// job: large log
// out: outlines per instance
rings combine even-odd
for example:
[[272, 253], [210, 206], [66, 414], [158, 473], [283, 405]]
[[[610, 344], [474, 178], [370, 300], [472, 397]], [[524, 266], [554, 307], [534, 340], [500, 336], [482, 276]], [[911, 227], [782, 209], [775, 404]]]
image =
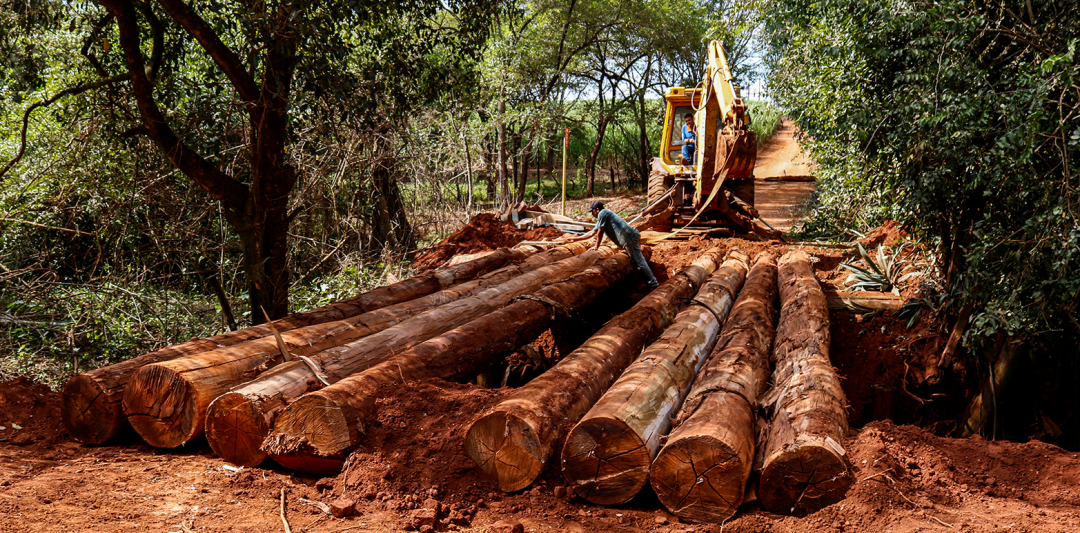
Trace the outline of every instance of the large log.
[[714, 350], [695, 380], [675, 421], [675, 427], [651, 467], [650, 482], [659, 499], [672, 513], [685, 520], [699, 522], [720, 522], [732, 516], [742, 500], [755, 455], [756, 396], [765, 388], [769, 373], [769, 350], [773, 339], [777, 288], [776, 256], [766, 253], [758, 257], [748, 276]]
[[[260, 394], [292, 398], [379, 363], [383, 359], [503, 305], [515, 297], [583, 270], [599, 259], [611, 255], [612, 250], [586, 251], [586, 246], [570, 244], [553, 249], [499, 272], [499, 276], [485, 276], [480, 291], [471, 291], [469, 298], [460, 298], [418, 315], [382, 323], [379, 330], [371, 330], [366, 322], [353, 329], [366, 329], [364, 336], [355, 336], [347, 345], [341, 340], [354, 330], [341, 330], [320, 345], [304, 344], [298, 358], [281, 365], [281, 357], [266, 346], [244, 352], [183, 359], [146, 367], [138, 372], [124, 395], [124, 409], [136, 430], [154, 446], [173, 447], [202, 434], [206, 411], [213, 400], [233, 387], [260, 378], [254, 386]], [[572, 257], [541, 266], [554, 258], [568, 255]], [[510, 277], [497, 284], [502, 275]], [[268, 365], [278, 365], [267, 373]]]
[[[131, 425], [151, 445], [165, 448], [178, 447], [201, 434], [206, 410], [210, 402], [233, 387], [254, 379], [260, 374], [285, 361], [275, 339], [271, 337], [172, 361], [147, 365], [134, 374], [124, 394], [123, 407]], [[384, 332], [441, 307], [485, 292], [493, 287], [497, 287], [556, 259], [571, 258], [583, 251], [584, 247], [573, 248], [564, 246], [532, 256], [521, 263], [500, 269], [477, 280], [465, 283], [413, 300], [344, 320], [281, 333], [289, 354], [297, 357], [288, 364], [280, 366], [301, 365], [311, 373], [306, 361], [316, 360], [315, 353]], [[302, 356], [314, 356], [306, 360]]]
[[846, 398], [829, 358], [830, 330], [826, 299], [814, 274], [808, 255], [803, 252], [788, 252], [779, 261], [781, 311], [773, 353], [775, 386], [761, 400], [761, 406], [771, 410], [771, 420], [765, 441], [758, 497], [764, 509], [781, 514], [804, 515], [841, 500], [854, 480], [841, 443], [847, 433]]
[[562, 449], [562, 470], [573, 491], [590, 502], [607, 505], [628, 502], [648, 483], [650, 465], [660, 447], [660, 439], [670, 428], [670, 419], [681, 404], [692, 382], [714, 345], [747, 273], [746, 256], [739, 254], [723, 263], [709, 279], [686, 308], [676, 316], [674, 323], [634, 361], [597, 403], [571, 431]]
[[654, 340], [671, 321], [678, 310], [717, 266], [721, 257], [718, 251], [705, 252], [691, 265], [672, 277], [631, 309], [611, 320], [580, 347], [568, 355], [554, 367], [516, 391], [472, 424], [466, 436], [466, 451], [485, 474], [497, 480], [500, 489], [507, 492], [523, 489], [535, 480], [550, 457], [559, 427], [565, 421], [576, 421], [591, 407], [623, 371], [640, 353], [643, 347]]
[[434, 377], [449, 380], [468, 380], [506, 354], [530, 342], [550, 327], [558, 315], [570, 316], [621, 280], [633, 269], [626, 253], [619, 253], [564, 281], [547, 286], [503, 308], [420, 344], [371, 368], [323, 389], [303, 396], [287, 407], [277, 419], [274, 434], [267, 442], [267, 448], [274, 451], [274, 459], [288, 466], [304, 469], [303, 457], [284, 457], [309, 449], [320, 456], [336, 456], [360, 443], [364, 428], [376, 415], [375, 400], [405, 381]]
[[[271, 335], [270, 325], [263, 324], [253, 327], [166, 347], [120, 363], [80, 374], [68, 381], [63, 392], [62, 421], [73, 438], [85, 443], [98, 444], [106, 442], [127, 426], [121, 403], [126, 384], [136, 371], [147, 364], [158, 363], [238, 344]], [[458, 265], [429, 272], [322, 307], [273, 321], [273, 327], [280, 332], [343, 319], [427, 295], [475, 278], [510, 263], [523, 260], [534, 251], [531, 247], [514, 251], [503, 248], [489, 255]]]

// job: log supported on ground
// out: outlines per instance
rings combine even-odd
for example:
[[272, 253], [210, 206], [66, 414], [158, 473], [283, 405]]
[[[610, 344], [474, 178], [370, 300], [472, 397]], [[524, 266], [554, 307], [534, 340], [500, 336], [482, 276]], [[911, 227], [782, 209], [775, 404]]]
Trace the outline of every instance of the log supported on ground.
[[[197, 339], [171, 346], [113, 365], [80, 374], [68, 381], [63, 393], [62, 418], [66, 428], [73, 438], [85, 443], [94, 444], [104, 443], [128, 425], [121, 404], [125, 388], [132, 375], [143, 366], [206, 352], [269, 336], [273, 333], [267, 323], [203, 339]], [[280, 332], [348, 318], [427, 295], [472, 279], [510, 263], [524, 260], [532, 251], [519, 250], [515, 251], [505, 248], [475, 260], [422, 274], [327, 306], [289, 316], [273, 322], [274, 328]]]
[[669, 420], [681, 404], [692, 382], [714, 345], [747, 273], [746, 255], [738, 254], [723, 263], [709, 278], [684, 310], [677, 315], [673, 324], [633, 362], [597, 403], [571, 431], [562, 449], [562, 470], [573, 491], [590, 502], [606, 505], [624, 503], [634, 497], [648, 482], [650, 464], [659, 450], [661, 436], [666, 434], [670, 426]]
[[523, 489], [534, 481], [550, 458], [560, 425], [566, 421], [576, 421], [592, 406], [622, 372], [640, 353], [643, 347], [654, 340], [672, 320], [679, 309], [720, 262], [720, 253], [712, 251], [705, 253], [691, 265], [672, 277], [631, 309], [611, 320], [580, 347], [568, 355], [554, 367], [516, 391], [471, 425], [466, 438], [466, 451], [485, 474], [497, 480], [500, 489], [507, 492]]
[[755, 455], [756, 427], [756, 398], [765, 387], [769, 374], [769, 352], [774, 333], [777, 286], [776, 256], [768, 253], [758, 257], [748, 276], [713, 351], [696, 379], [675, 421], [675, 427], [651, 467], [650, 482], [660, 501], [674, 514], [685, 520], [700, 522], [720, 522], [732, 516], [742, 500]]
[[[290, 355], [297, 357], [283, 366], [284, 357], [273, 337], [173, 361], [145, 366], [134, 375], [124, 395], [123, 406], [130, 423], [147, 442], [158, 447], [169, 448], [181, 445], [202, 433], [206, 409], [213, 400], [233, 387], [252, 380], [272, 367], [302, 366], [313, 376], [320, 364], [313, 354], [393, 329], [439, 308], [488, 291], [513, 280], [557, 259], [571, 257], [583, 251], [584, 247], [563, 246], [533, 256], [519, 264], [502, 268], [481, 278], [413, 300], [345, 320], [295, 330], [281, 334]], [[335, 375], [336, 368], [324, 368], [327, 375]]]
[[598, 260], [614, 254], [612, 247], [588, 252], [586, 246], [575, 243], [563, 246], [558, 250], [538, 254], [537, 258], [568, 254], [574, 256], [542, 266], [531, 259], [521, 264], [521, 270], [516, 277], [462, 299], [451, 302], [366, 337], [313, 354], [307, 361], [296, 360], [280, 365], [235, 389], [216, 403], [213, 412], [214, 426], [207, 438], [225, 453], [234, 456], [242, 455], [241, 447], [227, 452], [224, 443], [246, 440], [243, 449], [259, 446], [270, 427], [267, 421], [287, 401], [324, 386], [322, 379], [334, 383], [354, 373], [371, 367], [434, 336], [502, 307], [518, 296], [532, 292], [547, 284], [565, 279], [589, 267]]
[[376, 415], [376, 399], [408, 380], [435, 378], [458, 381], [470, 379], [501, 358], [531, 341], [553, 325], [557, 315], [571, 316], [628, 275], [632, 268], [626, 253], [621, 253], [563, 281], [549, 285], [500, 309], [416, 346], [380, 364], [323, 389], [303, 396], [288, 406], [277, 419], [274, 436], [267, 441], [267, 448], [274, 452], [274, 460], [303, 469], [304, 459], [297, 451], [308, 450], [324, 456], [338, 455], [359, 444], [363, 436], [363, 430]]
[[773, 354], [775, 365], [773, 380], [775, 385], [761, 400], [761, 405], [772, 412], [764, 447], [761, 476], [758, 488], [758, 498], [764, 508], [774, 513], [802, 515], [842, 500], [854, 480], [841, 443], [847, 433], [846, 398], [829, 358], [830, 332], [826, 299], [814, 274], [808, 255], [803, 252], [788, 252], [779, 261], [781, 312]]

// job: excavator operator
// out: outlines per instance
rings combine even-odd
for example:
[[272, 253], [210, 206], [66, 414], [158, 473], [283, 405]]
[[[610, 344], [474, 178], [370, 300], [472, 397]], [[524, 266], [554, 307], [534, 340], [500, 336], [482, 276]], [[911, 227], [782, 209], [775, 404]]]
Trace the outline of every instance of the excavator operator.
[[682, 129], [682, 156], [684, 165], [690, 165], [694, 164], [694, 157], [696, 149], [696, 142], [697, 140], [695, 128], [694, 117], [692, 113], [686, 113], [684, 116], [685, 124]]

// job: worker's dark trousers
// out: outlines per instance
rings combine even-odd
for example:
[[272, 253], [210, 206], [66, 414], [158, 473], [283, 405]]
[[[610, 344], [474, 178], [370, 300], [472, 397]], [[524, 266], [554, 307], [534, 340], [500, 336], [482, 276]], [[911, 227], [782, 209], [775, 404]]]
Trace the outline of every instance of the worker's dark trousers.
[[634, 266], [647, 281], [650, 288], [655, 288], [658, 284], [641, 251], [640, 242], [640, 234], [635, 231], [632, 235], [627, 236], [625, 250], [628, 254], [631, 261]]

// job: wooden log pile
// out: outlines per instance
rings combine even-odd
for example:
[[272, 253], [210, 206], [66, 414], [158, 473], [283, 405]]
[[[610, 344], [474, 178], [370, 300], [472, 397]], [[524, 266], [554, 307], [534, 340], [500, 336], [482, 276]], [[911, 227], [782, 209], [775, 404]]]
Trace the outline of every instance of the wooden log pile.
[[465, 446], [467, 453], [485, 474], [496, 480], [499, 488], [507, 493], [528, 487], [539, 476], [551, 455], [561, 422], [565, 420], [577, 420], [587, 411], [640, 353], [643, 347], [653, 341], [673, 319], [685, 300], [695, 294], [707, 276], [717, 268], [721, 257], [718, 252], [706, 252], [691, 265], [672, 277], [629, 310], [613, 319], [582, 345], [549, 370], [512, 394], [474, 422], [467, 433]]
[[305, 461], [297, 456], [307, 449], [321, 456], [338, 455], [360, 443], [364, 429], [375, 416], [375, 400], [405, 381], [434, 377], [457, 381], [470, 379], [505, 355], [530, 342], [550, 327], [558, 315], [570, 316], [627, 276], [633, 268], [626, 254], [621, 253], [561, 282], [549, 285], [498, 310], [422, 343], [375, 366], [323, 389], [303, 396], [293, 403], [278, 417], [273, 435], [267, 441], [267, 448], [278, 462], [302, 467]]
[[746, 256], [738, 254], [723, 263], [659, 339], [647, 348], [571, 431], [562, 450], [562, 470], [573, 491], [590, 502], [601, 504], [625, 503], [635, 496], [648, 482], [650, 466], [660, 447], [660, 438], [667, 433], [673, 416], [698, 371], [713, 347], [747, 273]]
[[[196, 339], [164, 348], [117, 364], [78, 374], [66, 384], [63, 393], [62, 421], [73, 438], [88, 444], [103, 444], [128, 426], [121, 404], [126, 385], [134, 373], [148, 364], [159, 363], [206, 352], [270, 336], [272, 332], [270, 324], [263, 324], [202, 339]], [[520, 262], [537, 251], [529, 246], [514, 250], [503, 248], [476, 260], [422, 274], [327, 306], [289, 316], [272, 322], [273, 328], [280, 332], [345, 319], [428, 295], [473, 279], [511, 263]]]
[[569, 275], [589, 266], [600, 257], [599, 252], [588, 252], [584, 245], [570, 244], [538, 254], [519, 264], [501, 269], [477, 281], [478, 286], [468, 290], [449, 289], [402, 305], [406, 306], [437, 297], [448, 291], [454, 292], [449, 302], [435, 307], [424, 305], [424, 312], [401, 315], [389, 308], [372, 312], [379, 315], [369, 322], [366, 315], [345, 321], [282, 333], [288, 351], [298, 358], [287, 362], [273, 339], [254, 341], [239, 346], [143, 367], [133, 376], [124, 395], [123, 406], [129, 421], [143, 439], [154, 446], [166, 448], [179, 446], [202, 434], [206, 412], [211, 402], [231, 388], [252, 380], [272, 368], [273, 383], [296, 389], [298, 383], [303, 385], [298, 395], [326, 380], [336, 381], [367, 366], [373, 365], [392, 352], [406, 349], [467, 319], [470, 313], [477, 315], [487, 312], [523, 292], [534, 290], [555, 276]]
[[760, 391], [764, 390], [769, 374], [769, 350], [772, 343], [777, 285], [776, 257], [766, 253], [759, 257], [752, 268], [712, 354], [695, 381], [679, 413], [673, 430], [652, 466], [651, 483], [661, 503], [680, 518], [698, 522], [720, 522], [733, 515], [742, 500], [755, 455], [757, 399]]

